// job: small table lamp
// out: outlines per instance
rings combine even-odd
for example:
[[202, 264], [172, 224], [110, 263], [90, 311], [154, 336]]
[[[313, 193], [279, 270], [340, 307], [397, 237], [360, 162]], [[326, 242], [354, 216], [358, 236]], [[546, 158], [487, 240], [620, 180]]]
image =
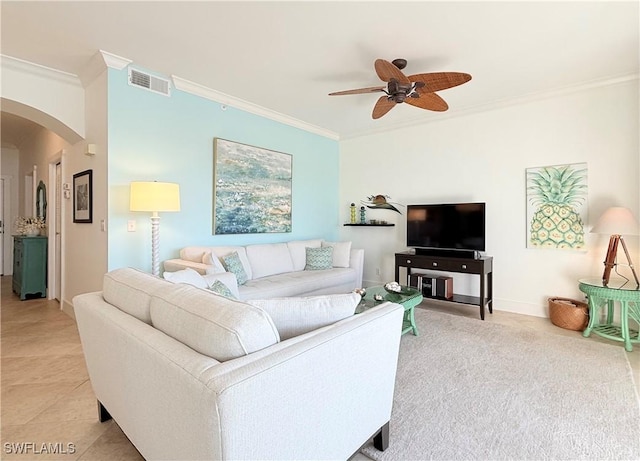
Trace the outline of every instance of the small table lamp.
[[175, 212], [180, 211], [180, 202], [179, 185], [174, 183], [148, 182], [132, 182], [130, 185], [130, 211], [139, 211], [152, 212], [151, 222], [152, 224], [152, 271], [153, 275], [160, 276], [159, 250], [159, 219], [158, 212]]
[[616, 264], [616, 256], [618, 244], [621, 243], [633, 275], [637, 286], [640, 287], [640, 283], [632, 262], [625, 242], [621, 234], [632, 235], [639, 235], [639, 228], [638, 223], [629, 209], [622, 207], [611, 207], [601, 216], [591, 232], [611, 235], [606, 256], [604, 263], [605, 267], [602, 279], [604, 287], [608, 285], [611, 270]]

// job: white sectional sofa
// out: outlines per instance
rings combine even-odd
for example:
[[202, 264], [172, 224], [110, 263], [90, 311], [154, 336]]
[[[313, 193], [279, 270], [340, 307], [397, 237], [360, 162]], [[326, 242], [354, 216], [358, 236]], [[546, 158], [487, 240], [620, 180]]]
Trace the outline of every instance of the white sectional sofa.
[[[381, 450], [387, 446], [403, 314], [402, 305], [386, 303], [366, 311], [286, 339], [286, 322], [280, 323], [263, 308], [217, 295], [207, 290], [184, 284], [177, 284], [131, 269], [118, 269], [105, 275], [103, 290], [74, 297], [74, 308], [90, 379], [99, 404], [99, 417], [102, 422], [112, 417], [146, 460], [257, 460], [348, 459], [373, 435], [375, 445]], [[321, 298], [331, 300], [355, 297], [355, 305], [360, 300], [354, 293]]]
[[[326, 242], [320, 239], [268, 244], [256, 244], [244, 246], [192, 246], [181, 249], [180, 258], [164, 261], [164, 271], [173, 272], [189, 268], [194, 269], [203, 275], [216, 273], [217, 277], [228, 286], [242, 300], [260, 299], [280, 297], [346, 293], [362, 286], [364, 250], [351, 248], [351, 242]], [[318, 248], [332, 246], [333, 250], [333, 267], [325, 270], [306, 270], [306, 248]], [[220, 259], [237, 252], [248, 279], [245, 283], [238, 284], [236, 278], [229, 272], [225, 272]]]

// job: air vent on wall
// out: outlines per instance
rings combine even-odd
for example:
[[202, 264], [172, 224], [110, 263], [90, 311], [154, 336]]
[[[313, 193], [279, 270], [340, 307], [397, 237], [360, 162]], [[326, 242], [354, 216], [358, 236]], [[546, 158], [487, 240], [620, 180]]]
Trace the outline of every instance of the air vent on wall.
[[170, 81], [130, 68], [129, 69], [129, 75], [128, 80], [130, 85], [135, 86], [168, 96], [170, 96]]

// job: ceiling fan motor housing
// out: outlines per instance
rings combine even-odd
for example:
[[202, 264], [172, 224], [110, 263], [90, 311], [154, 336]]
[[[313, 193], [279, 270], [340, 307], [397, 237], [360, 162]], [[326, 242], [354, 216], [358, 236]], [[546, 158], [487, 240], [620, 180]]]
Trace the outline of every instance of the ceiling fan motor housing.
[[389, 98], [397, 103], [403, 103], [407, 96], [413, 89], [413, 84], [403, 84], [399, 83], [396, 79], [391, 79], [388, 84], [388, 90]]

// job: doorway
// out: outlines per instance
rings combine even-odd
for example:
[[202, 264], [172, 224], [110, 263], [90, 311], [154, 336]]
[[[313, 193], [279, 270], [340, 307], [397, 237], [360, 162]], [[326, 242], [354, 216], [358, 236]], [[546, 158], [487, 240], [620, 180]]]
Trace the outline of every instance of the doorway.
[[63, 176], [63, 159], [64, 151], [61, 151], [49, 165], [49, 173], [48, 210], [49, 210], [47, 222], [48, 228], [48, 270], [49, 274], [48, 281], [48, 299], [56, 299], [62, 305], [63, 270], [62, 269], [63, 264], [62, 257], [64, 204], [62, 180]]
[[5, 224], [4, 211], [5, 183], [4, 179], [0, 178], [0, 275], [4, 275], [4, 253], [5, 241], [4, 228]]

